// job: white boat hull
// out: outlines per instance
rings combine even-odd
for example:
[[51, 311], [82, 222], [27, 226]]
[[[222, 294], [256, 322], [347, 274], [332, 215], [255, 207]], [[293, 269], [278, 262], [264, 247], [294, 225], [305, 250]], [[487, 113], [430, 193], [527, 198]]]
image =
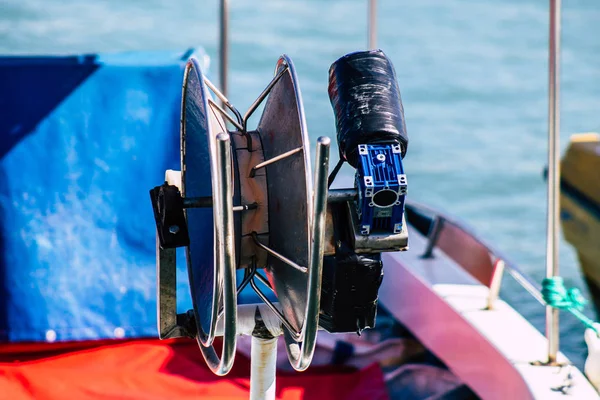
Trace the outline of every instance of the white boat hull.
[[[431, 259], [420, 256], [426, 251], [428, 239], [414, 229], [410, 233], [410, 252], [384, 254], [385, 276], [380, 292], [380, 302], [454, 373], [482, 399], [555, 399], [566, 398], [561, 388], [568, 388], [569, 398], [586, 399], [599, 399], [597, 392], [581, 372], [574, 367], [554, 367], [539, 365], [547, 359], [547, 339], [512, 307], [500, 299], [495, 300], [493, 309], [487, 309], [490, 288], [469, 273], [439, 248], [434, 248]], [[569, 362], [563, 354], [559, 354], [559, 362]], [[483, 271], [483, 276], [494, 276], [492, 271]], [[490, 268], [484, 262], [482, 268]]]

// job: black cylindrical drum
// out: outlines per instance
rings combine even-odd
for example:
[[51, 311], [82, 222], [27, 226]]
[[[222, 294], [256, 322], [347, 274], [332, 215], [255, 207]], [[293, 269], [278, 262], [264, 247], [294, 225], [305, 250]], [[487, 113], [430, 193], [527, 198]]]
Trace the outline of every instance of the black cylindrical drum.
[[357, 164], [357, 148], [359, 144], [369, 144], [400, 143], [402, 150], [402, 158], [405, 155], [408, 143], [402, 102], [394, 68], [388, 57], [380, 50], [374, 50], [351, 53], [342, 57], [333, 63], [329, 70], [329, 83], [328, 92], [335, 116], [340, 157], [356, 168]]

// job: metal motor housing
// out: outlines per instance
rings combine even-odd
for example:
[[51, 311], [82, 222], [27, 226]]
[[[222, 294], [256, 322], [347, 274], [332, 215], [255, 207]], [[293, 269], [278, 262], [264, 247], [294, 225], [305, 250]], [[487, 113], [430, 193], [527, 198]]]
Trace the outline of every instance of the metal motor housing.
[[364, 328], [375, 327], [378, 293], [383, 277], [383, 268], [380, 252], [406, 250], [408, 246], [408, 234], [404, 218], [404, 206], [407, 189], [407, 179], [402, 162], [408, 143], [403, 108], [395, 72], [392, 63], [380, 49], [352, 53], [342, 57], [331, 65], [329, 75], [329, 95], [334, 112], [341, 163], [345, 161], [356, 169], [355, 178], [356, 197], [342, 205], [330, 205], [329, 212], [332, 219], [334, 251], [329, 252], [324, 264], [320, 326], [331, 332], [361, 332]]
[[402, 165], [401, 148], [400, 144], [384, 145], [372, 145], [360, 144], [358, 148], [359, 160], [355, 178], [358, 191], [357, 211], [360, 222], [360, 231], [362, 235], [368, 235], [373, 231], [377, 231], [389, 233], [398, 233], [402, 232], [404, 206], [407, 189], [407, 179]]

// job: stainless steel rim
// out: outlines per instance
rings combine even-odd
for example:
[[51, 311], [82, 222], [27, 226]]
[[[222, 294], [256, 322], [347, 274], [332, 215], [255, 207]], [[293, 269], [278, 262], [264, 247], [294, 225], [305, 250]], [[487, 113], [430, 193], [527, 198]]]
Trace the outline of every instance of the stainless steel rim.
[[[231, 370], [235, 357], [237, 333], [237, 295], [235, 281], [235, 254], [233, 208], [233, 187], [231, 179], [232, 168], [231, 163], [231, 147], [229, 134], [221, 133], [216, 136], [217, 146], [217, 163], [218, 187], [213, 206], [216, 214], [215, 223], [216, 241], [215, 245], [219, 250], [217, 254], [217, 267], [221, 272], [223, 292], [223, 345], [220, 359], [216, 353], [212, 345], [207, 347], [202, 344], [197, 336], [203, 356], [209, 367], [215, 374], [220, 376], [225, 375]], [[214, 321], [216, 327], [216, 317]]]
[[329, 162], [330, 138], [321, 136], [317, 141], [315, 172], [315, 186], [313, 196], [311, 231], [310, 264], [308, 268], [308, 292], [304, 323], [301, 334], [301, 343], [297, 342], [287, 330], [284, 333], [288, 358], [293, 368], [299, 371], [305, 370], [311, 363], [314, 353], [318, 329], [322, 276], [324, 245], [325, 218], [327, 203], [327, 182]]

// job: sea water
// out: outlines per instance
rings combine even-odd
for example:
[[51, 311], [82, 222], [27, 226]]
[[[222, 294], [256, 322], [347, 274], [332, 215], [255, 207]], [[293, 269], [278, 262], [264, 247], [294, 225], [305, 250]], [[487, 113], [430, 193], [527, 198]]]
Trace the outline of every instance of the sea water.
[[[542, 172], [547, 163], [547, 71], [548, 1], [536, 0], [477, 1], [473, 0], [378, 0], [378, 46], [386, 52], [395, 65], [402, 95], [410, 142], [405, 163], [411, 199], [439, 208], [465, 221], [485, 239], [494, 244], [539, 283], [544, 278], [546, 190]], [[327, 94], [328, 66], [342, 54], [367, 48], [367, 0], [292, 1], [276, 0], [247, 1], [231, 0], [230, 100], [244, 111], [272, 77], [276, 59], [284, 52], [292, 57], [298, 72], [311, 140], [321, 135], [335, 136], [333, 115]], [[177, 50], [202, 45], [212, 58], [212, 72], [218, 71], [218, 1], [110, 0], [3, 0], [0, 4], [0, 54], [59, 54], [164, 49]], [[600, 130], [600, 3], [596, 0], [565, 0], [563, 14], [561, 150], [565, 149], [570, 133]], [[505, 278], [502, 295], [542, 331], [544, 327], [544, 308], [509, 278]], [[586, 355], [582, 325], [566, 313], [561, 313], [561, 349], [580, 367]], [[561, 274], [569, 285], [585, 289], [573, 249], [561, 240]], [[341, 179], [348, 179], [352, 171], [345, 168]]]

